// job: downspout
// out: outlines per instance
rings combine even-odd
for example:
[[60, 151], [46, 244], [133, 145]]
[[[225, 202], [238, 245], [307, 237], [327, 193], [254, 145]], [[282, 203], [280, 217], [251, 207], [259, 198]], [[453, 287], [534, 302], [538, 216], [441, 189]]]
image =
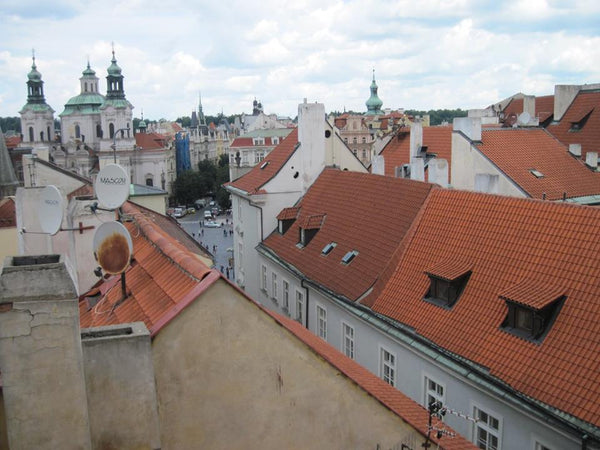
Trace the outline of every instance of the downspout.
[[309, 292], [308, 287], [304, 285], [305, 280], [307, 279], [303, 278], [301, 280], [301, 287], [305, 288], [306, 298], [306, 312], [305, 317], [306, 327], [309, 331]]

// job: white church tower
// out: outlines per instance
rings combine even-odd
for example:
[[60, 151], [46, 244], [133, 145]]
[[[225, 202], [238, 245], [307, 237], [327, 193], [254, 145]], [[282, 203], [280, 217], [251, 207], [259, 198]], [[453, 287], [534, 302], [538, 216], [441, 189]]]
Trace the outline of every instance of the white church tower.
[[26, 104], [19, 113], [21, 117], [21, 128], [23, 136], [23, 143], [28, 143], [35, 148], [48, 148], [55, 139], [54, 126], [54, 110], [46, 103], [44, 95], [42, 77], [35, 63], [35, 54], [31, 57], [33, 61], [31, 70], [28, 75], [28, 95]]

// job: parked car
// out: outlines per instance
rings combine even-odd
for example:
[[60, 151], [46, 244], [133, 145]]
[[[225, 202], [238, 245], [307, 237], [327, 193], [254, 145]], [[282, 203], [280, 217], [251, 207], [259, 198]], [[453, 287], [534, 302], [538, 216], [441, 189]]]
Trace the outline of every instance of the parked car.
[[209, 220], [204, 223], [204, 226], [210, 228], [214, 228], [221, 227], [222, 225], [222, 223], [214, 221], [215, 220]]
[[222, 211], [221, 210], [219, 207], [213, 207], [211, 210], [213, 216], [217, 216], [221, 214]]
[[204, 213], [204, 218], [209, 220], [213, 219], [213, 215], [211, 211], [207, 210], [205, 210]]
[[199, 199], [195, 201], [195, 206], [197, 210], [202, 209], [205, 207], [206, 207], [206, 201], [203, 199]]
[[217, 205], [215, 201], [210, 201], [209, 205], [211, 208], [216, 206]]
[[184, 217], [187, 213], [187, 208], [183, 207], [175, 207], [173, 210], [173, 217], [178, 218]]

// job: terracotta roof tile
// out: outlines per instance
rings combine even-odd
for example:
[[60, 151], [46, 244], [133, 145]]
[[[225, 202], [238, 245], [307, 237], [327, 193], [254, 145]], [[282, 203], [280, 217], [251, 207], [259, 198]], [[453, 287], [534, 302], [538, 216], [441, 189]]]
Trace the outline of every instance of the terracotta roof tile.
[[[544, 96], [535, 96], [535, 117], [539, 118], [540, 123], [543, 122], [553, 115], [554, 111], [554, 95], [548, 95]], [[513, 114], [518, 115], [523, 112], [523, 98], [516, 99], [512, 99], [503, 111], [506, 116]]]
[[305, 229], [319, 229], [321, 226], [325, 218], [325, 214], [312, 214], [314, 215], [304, 216], [300, 222], [299, 220], [299, 227]]
[[472, 261], [465, 260], [461, 260], [455, 256], [452, 256], [437, 263], [427, 270], [425, 272], [439, 278], [450, 281], [454, 280], [463, 275], [471, 271], [473, 265]]
[[[567, 148], [559, 142], [543, 128], [520, 128], [482, 129], [482, 142], [475, 146], [491, 161], [530, 196], [534, 198], [542, 199], [545, 193], [547, 200], [557, 200], [562, 198], [564, 193], [569, 198], [600, 194], [600, 173], [592, 172], [581, 161], [574, 158], [569, 154]], [[532, 170], [539, 172], [543, 176], [537, 177]]]
[[276, 216], [277, 220], [285, 220], [294, 219], [298, 216], [299, 208], [295, 207], [288, 207], [290, 208], [285, 208]]
[[[418, 181], [345, 171], [329, 168], [324, 170], [301, 200], [298, 218], [283, 235], [276, 230], [261, 245], [298, 269], [308, 278], [354, 301], [365, 292], [375, 281], [411, 225], [413, 220], [434, 185]], [[310, 242], [302, 248], [298, 248], [299, 229], [311, 216], [326, 214], [326, 219]], [[348, 264], [342, 264], [342, 257], [351, 250], [358, 250], [358, 255]], [[335, 241], [337, 246], [325, 256], [321, 253], [324, 246]]]
[[[596, 91], [580, 91], [558, 123], [549, 125], [547, 129], [551, 133], [560, 141], [567, 146], [570, 144], [581, 144], [582, 154], [582, 158], [584, 161], [588, 151], [600, 152], [600, 92]], [[577, 122], [582, 118], [585, 112], [592, 112], [581, 130], [575, 131], [570, 131], [573, 122]]]
[[[143, 321], [151, 332], [162, 318], [175, 308], [188, 293], [194, 290], [200, 281], [210, 274], [211, 270], [181, 244], [147, 219], [136, 207], [129, 203], [124, 203], [123, 212], [132, 217], [134, 221], [125, 223], [133, 239], [133, 261], [125, 273], [127, 296], [123, 299], [119, 275], [101, 282], [98, 286], [80, 297], [80, 322], [82, 328], [139, 321]], [[92, 308], [87, 300], [99, 293], [101, 298]]]
[[162, 134], [158, 133], [137, 133], [135, 136], [136, 141], [136, 145], [144, 150], [152, 150], [163, 149], [167, 146], [170, 139], [166, 136]]
[[[380, 154], [384, 156], [385, 164], [385, 176], [396, 177], [395, 168], [406, 164], [410, 164], [410, 128], [401, 128], [385, 147]], [[431, 127], [423, 127], [423, 145], [427, 147], [427, 154], [436, 154], [438, 158], [447, 160], [450, 168], [451, 164], [451, 158], [452, 126], [433, 126]], [[449, 182], [451, 178], [451, 174], [449, 172]], [[426, 181], [428, 175], [426, 170]]]
[[246, 192], [250, 194], [254, 194], [259, 192], [264, 184], [276, 175], [295, 150], [298, 142], [298, 130], [296, 128], [276, 147], [265, 157], [264, 162], [268, 162], [267, 166], [263, 164], [254, 167], [249, 172], [233, 182], [227, 184], [227, 185]]
[[[390, 276], [379, 283], [385, 286], [372, 306], [373, 310], [412, 327], [416, 332], [449, 351], [489, 369], [490, 373], [522, 393], [600, 427], [600, 374], [599, 367], [600, 341], [597, 325], [600, 321], [600, 284], [597, 279], [600, 268], [600, 242], [597, 238], [597, 231], [600, 227], [600, 209], [563, 203], [539, 201], [452, 190], [435, 189], [431, 193], [411, 239], [391, 270], [385, 272]], [[506, 332], [500, 327], [507, 314], [507, 305], [500, 293], [512, 295], [522, 303], [537, 307], [545, 304], [545, 299], [562, 293], [567, 296], [561, 310], [541, 343], [534, 343]], [[440, 260], [454, 257], [473, 262], [472, 273], [461, 296], [450, 311], [422, 300], [429, 287], [429, 279], [425, 272]], [[522, 280], [529, 280], [541, 290], [526, 298]]]
[[559, 299], [565, 294], [563, 287], [558, 286], [554, 286], [546, 281], [525, 279], [499, 293], [500, 298], [528, 306], [534, 309], [539, 310]]

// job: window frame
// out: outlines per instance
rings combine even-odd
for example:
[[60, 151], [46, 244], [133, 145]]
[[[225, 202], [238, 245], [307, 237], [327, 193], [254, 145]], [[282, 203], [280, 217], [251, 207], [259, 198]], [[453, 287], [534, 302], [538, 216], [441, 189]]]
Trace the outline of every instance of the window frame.
[[327, 341], [327, 311], [325, 307], [319, 304], [316, 304], [317, 331], [317, 335], [324, 340]]
[[[396, 368], [396, 362], [397, 358], [395, 353], [394, 353], [384, 346], [380, 344], [379, 349], [379, 376], [382, 380], [395, 387], [397, 369]], [[391, 357], [392, 361], [391, 363], [387, 362], [385, 357], [386, 355]], [[386, 369], [388, 369], [388, 373], [386, 373]]]
[[298, 289], [296, 289], [295, 292], [296, 293], [295, 298], [295, 320], [299, 322], [300, 324], [304, 325], [304, 294]]
[[277, 273], [273, 271], [272, 273], [271, 271], [271, 297], [277, 304], [278, 300], [277, 295], [278, 295], [277, 280]]
[[[429, 397], [431, 397], [433, 401], [438, 401], [442, 403], [442, 405], [446, 405], [446, 385], [428, 374], [429, 373], [423, 373], [423, 404], [425, 408], [428, 408], [430, 401]], [[433, 383], [436, 387], [435, 392], [432, 392], [429, 388], [429, 382]], [[440, 386], [443, 392], [440, 395], [437, 390]]]
[[[355, 359], [355, 328], [345, 321], [341, 321], [341, 345], [342, 353], [351, 359]], [[347, 330], [351, 330], [351, 336], [348, 335]]]
[[[473, 413], [473, 418], [480, 419], [473, 423], [472, 430], [472, 442], [477, 446], [479, 446], [478, 432], [479, 428], [483, 429], [488, 435], [494, 435], [497, 439], [497, 445], [494, 450], [502, 450], [502, 444], [503, 422], [503, 417], [492, 409], [482, 407], [480, 404], [472, 402], [471, 409]], [[489, 426], [487, 421], [485, 423], [479, 417], [477, 411], [481, 411], [498, 422], [498, 428], [496, 432]], [[486, 442], [485, 450], [490, 450], [494, 448], [488, 445], [489, 442]]]
[[267, 269], [266, 265], [262, 264], [261, 265], [261, 283], [260, 290], [264, 293], [268, 292], [267, 291]]
[[282, 308], [284, 312], [288, 315], [289, 315], [289, 283], [286, 279], [282, 278]]

